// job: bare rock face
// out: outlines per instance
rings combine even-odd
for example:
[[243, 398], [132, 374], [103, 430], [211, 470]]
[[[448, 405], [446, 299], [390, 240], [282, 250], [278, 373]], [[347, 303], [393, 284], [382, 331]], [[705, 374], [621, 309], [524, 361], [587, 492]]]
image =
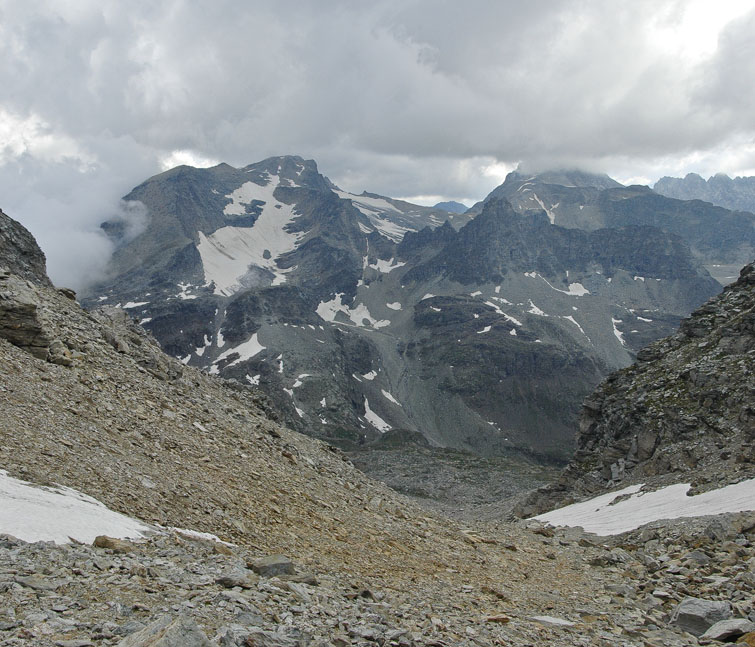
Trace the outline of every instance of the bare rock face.
[[751, 477], [755, 472], [755, 262], [742, 268], [739, 279], [684, 320], [676, 334], [652, 344], [638, 353], [637, 363], [614, 373], [584, 402], [575, 457], [556, 483], [540, 489], [519, 506], [518, 514], [529, 516], [616, 486], [639, 482], [674, 482], [689, 478], [697, 491]]
[[46, 272], [46, 260], [44, 254], [29, 231], [19, 223], [8, 216], [0, 210], [0, 267], [7, 267], [10, 272], [32, 282], [47, 285], [51, 285]]
[[30, 282], [10, 273], [6, 270], [0, 268], [0, 337], [5, 338], [13, 344], [26, 350], [39, 359], [46, 359], [51, 339], [40, 316], [40, 302], [35, 287]]

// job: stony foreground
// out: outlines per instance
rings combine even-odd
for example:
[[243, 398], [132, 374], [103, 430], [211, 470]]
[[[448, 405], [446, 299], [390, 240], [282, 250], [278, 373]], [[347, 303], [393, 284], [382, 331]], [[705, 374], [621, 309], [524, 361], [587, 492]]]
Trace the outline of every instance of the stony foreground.
[[[96, 497], [112, 509], [148, 522], [214, 533], [234, 546], [168, 533], [131, 546], [99, 540], [97, 546], [29, 544], [10, 538], [0, 539], [0, 645], [162, 647], [191, 647], [195, 645], [291, 647], [310, 645], [538, 645], [695, 645], [700, 628], [721, 619], [745, 620], [753, 608], [753, 515], [664, 527], [620, 539], [621, 545], [606, 545], [575, 530], [557, 531], [524, 522], [464, 525], [428, 511], [365, 476], [329, 446], [284, 429], [264, 415], [265, 403], [254, 390], [218, 380], [165, 357], [149, 336], [118, 309], [85, 314], [66, 292], [0, 271], [0, 327], [15, 343], [0, 338], [0, 469], [40, 485], [59, 483]], [[688, 597], [704, 600], [685, 607], [674, 616], [675, 609]], [[276, 555], [286, 557], [271, 564], [258, 561]]]
[[[362, 578], [346, 570], [336, 573], [316, 572], [281, 555], [263, 557], [248, 549], [170, 531], [136, 543], [99, 537], [94, 545], [30, 544], [5, 536], [0, 541], [0, 645], [161, 647], [240, 646], [294, 647], [364, 645], [641, 645], [646, 646], [707, 644], [716, 636], [755, 641], [755, 551], [752, 543], [755, 520], [750, 514], [655, 525], [605, 544], [574, 529], [558, 530], [531, 523], [487, 527], [487, 535], [466, 534], [481, 561], [498, 566], [496, 585], [482, 584], [476, 562], [450, 564], [427, 579], [399, 587], [385, 579]], [[448, 544], [438, 541], [438, 559], [450, 559]], [[504, 533], [513, 543], [501, 543], [493, 537]], [[540, 578], [545, 570], [551, 577], [547, 583]]]

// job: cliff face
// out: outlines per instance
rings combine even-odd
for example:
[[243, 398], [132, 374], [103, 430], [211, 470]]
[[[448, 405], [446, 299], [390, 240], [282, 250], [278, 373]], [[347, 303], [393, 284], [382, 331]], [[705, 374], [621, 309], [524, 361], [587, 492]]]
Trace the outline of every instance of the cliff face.
[[19, 223], [8, 216], [0, 210], [0, 267], [4, 267], [14, 274], [36, 283], [51, 285], [46, 272], [46, 261], [44, 253], [40, 249], [31, 233]]
[[525, 517], [617, 486], [640, 482], [663, 483], [690, 481], [699, 489], [752, 477], [755, 470], [755, 262], [743, 267], [738, 280], [683, 321], [677, 334], [652, 344], [639, 352], [636, 364], [614, 373], [584, 402], [575, 457], [556, 483], [539, 490], [519, 506], [518, 514]]

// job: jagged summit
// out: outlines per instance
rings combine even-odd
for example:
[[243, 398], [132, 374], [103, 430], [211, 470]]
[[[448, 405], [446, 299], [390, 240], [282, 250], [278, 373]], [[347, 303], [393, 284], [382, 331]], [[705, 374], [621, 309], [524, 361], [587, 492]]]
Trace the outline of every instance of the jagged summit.
[[480, 214], [484, 202], [505, 197], [517, 212], [540, 211], [545, 213], [551, 224], [573, 229], [591, 230], [632, 226], [652, 226], [677, 235], [685, 240], [698, 260], [714, 271], [716, 266], [733, 265], [740, 267], [755, 257], [755, 214], [734, 212], [702, 202], [692, 203], [676, 199], [690, 197], [680, 194], [666, 197], [656, 184], [656, 191], [641, 185], [625, 187], [607, 176], [576, 171], [550, 171], [530, 176], [518, 170], [509, 174], [504, 182], [470, 210], [471, 214]]
[[732, 178], [724, 173], [717, 173], [706, 180], [697, 173], [689, 173], [684, 178], [664, 177], [658, 180], [653, 188], [656, 192], [666, 196], [684, 200], [703, 200], [725, 208], [750, 212], [755, 212], [755, 177], [738, 177]]

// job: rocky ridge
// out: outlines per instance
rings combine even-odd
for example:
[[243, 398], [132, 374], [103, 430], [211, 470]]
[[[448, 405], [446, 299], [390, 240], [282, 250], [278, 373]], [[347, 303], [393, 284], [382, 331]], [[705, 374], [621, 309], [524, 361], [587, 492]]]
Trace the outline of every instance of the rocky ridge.
[[[71, 361], [58, 364], [0, 338], [0, 469], [40, 485], [67, 485], [99, 499], [115, 510], [151, 523], [214, 533], [231, 545], [180, 531], [162, 531], [143, 541], [129, 542], [98, 537], [93, 546], [26, 543], [7, 536], [0, 539], [0, 645], [160, 647], [251, 647], [294, 647], [500, 645], [532, 644], [679, 646], [698, 642], [674, 617], [679, 603], [689, 596], [726, 607], [720, 615], [744, 621], [753, 603], [753, 525], [747, 516], [732, 516], [696, 530], [674, 524], [618, 548], [575, 530], [555, 530], [536, 523], [459, 523], [429, 512], [360, 473], [333, 447], [285, 429], [267, 418], [257, 390], [202, 373], [162, 354], [151, 336], [119, 309], [85, 313], [70, 297], [50, 287], [29, 283], [47, 338], [61, 341]], [[648, 589], [648, 573], [659, 591]]]
[[540, 490], [519, 508], [519, 513], [528, 516], [614, 487], [642, 482], [657, 485], [690, 479], [697, 491], [753, 477], [755, 471], [755, 262], [742, 269], [738, 280], [683, 321], [678, 332], [641, 350], [634, 365], [613, 374], [584, 402], [575, 457], [556, 482]]
[[729, 209], [755, 213], [755, 177], [738, 177], [732, 178], [722, 173], [717, 173], [706, 180], [696, 173], [689, 173], [683, 178], [663, 177], [656, 182], [653, 188], [656, 192], [669, 197], [685, 200], [702, 200]]
[[[755, 214], [738, 211], [693, 199], [701, 196], [673, 192], [667, 193], [657, 185], [655, 191], [640, 185], [624, 187], [607, 176], [574, 171], [554, 172], [531, 175], [515, 171], [507, 176], [503, 184], [494, 190], [485, 200], [507, 198], [518, 212], [525, 213], [532, 210], [544, 210], [552, 223], [565, 227], [587, 230], [633, 226], [651, 226], [678, 235], [687, 242], [696, 258], [710, 267], [723, 264], [743, 266], [755, 256]], [[483, 203], [473, 206], [472, 213], [480, 212]]]
[[177, 168], [145, 181], [125, 198], [143, 203], [148, 213], [147, 229], [133, 240], [123, 236], [123, 226], [114, 221], [104, 225], [119, 246], [111, 266], [112, 276], [88, 293], [85, 306], [121, 305], [139, 319], [169, 353], [187, 364], [262, 389], [286, 425], [353, 452], [374, 446], [386, 430], [422, 434], [432, 446], [478, 453], [564, 460], [570, 455], [579, 403], [606, 374], [631, 362], [637, 349], [673, 330], [679, 319], [720, 289], [678, 237], [647, 226], [584, 231], [551, 225], [545, 212], [516, 213], [505, 200], [489, 200], [475, 220], [371, 194], [347, 195], [318, 172], [314, 161], [279, 156], [237, 170], [225, 164], [211, 169]]

